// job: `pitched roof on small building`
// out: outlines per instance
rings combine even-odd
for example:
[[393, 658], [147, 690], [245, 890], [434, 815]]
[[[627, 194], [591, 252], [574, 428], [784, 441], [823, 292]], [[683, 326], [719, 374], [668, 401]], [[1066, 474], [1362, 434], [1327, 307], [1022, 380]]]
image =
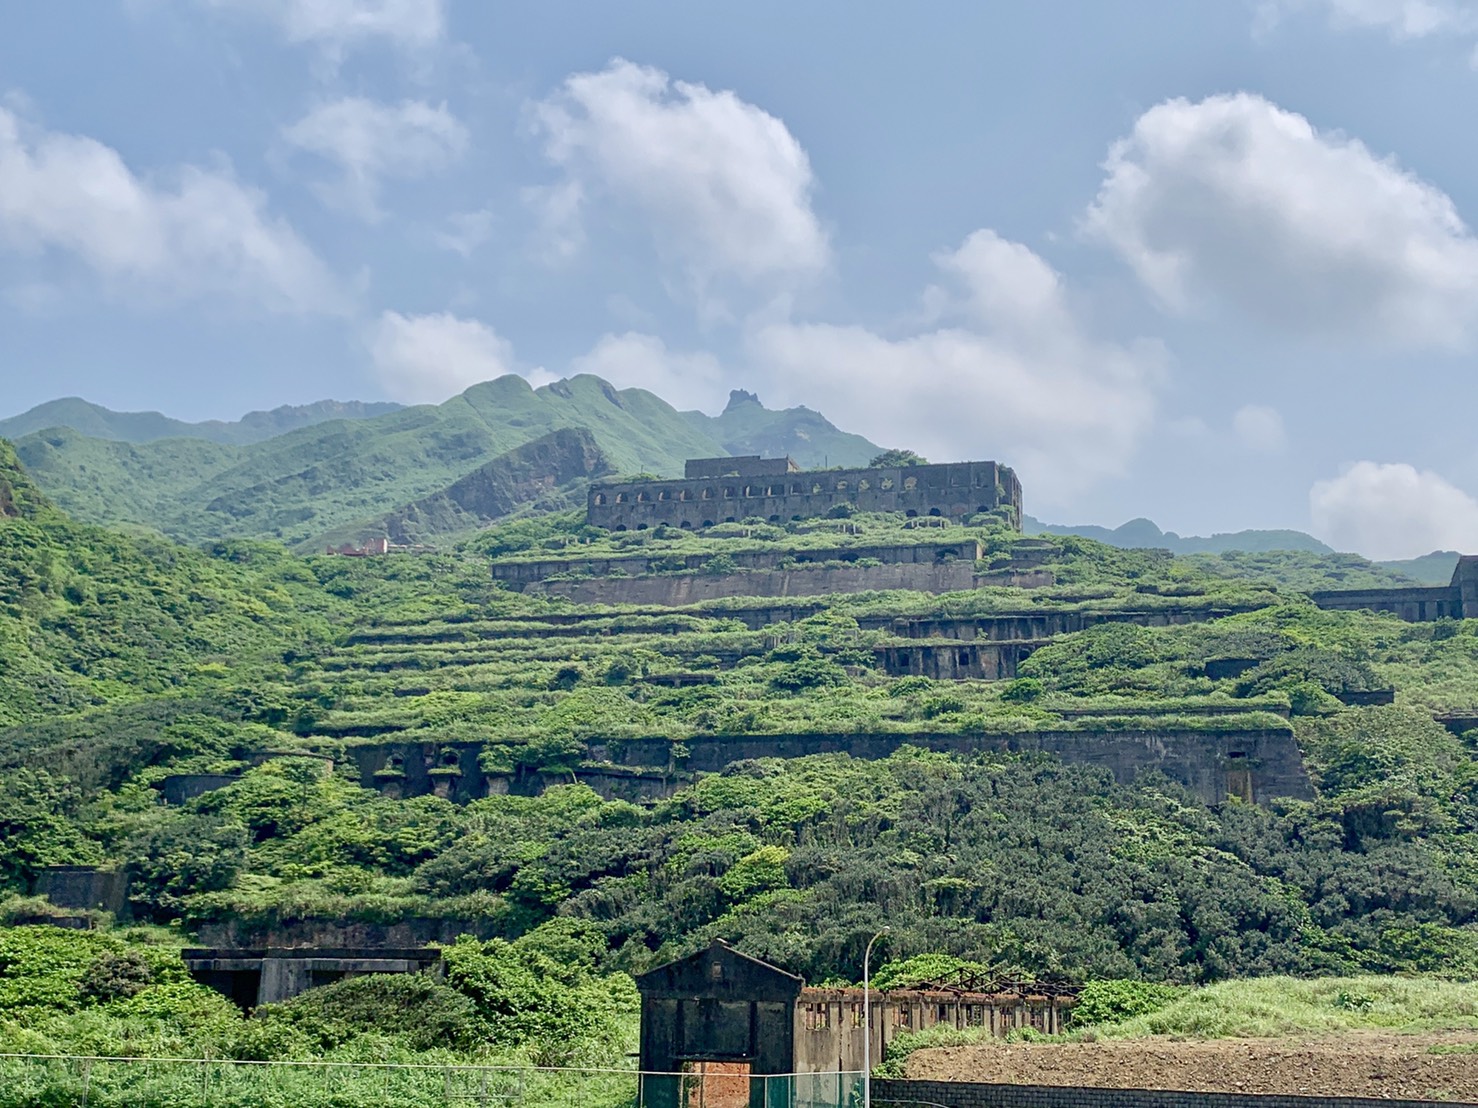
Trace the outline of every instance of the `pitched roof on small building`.
[[805, 983], [802, 978], [763, 961], [735, 950], [722, 940], [715, 939], [706, 949], [647, 971], [634, 979], [642, 997], [689, 999], [705, 999], [794, 1002]]

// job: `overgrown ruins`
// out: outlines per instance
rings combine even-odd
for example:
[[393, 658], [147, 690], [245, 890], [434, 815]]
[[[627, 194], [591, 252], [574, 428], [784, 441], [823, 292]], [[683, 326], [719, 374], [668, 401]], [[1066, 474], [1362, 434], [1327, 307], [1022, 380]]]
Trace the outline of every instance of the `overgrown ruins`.
[[1014, 526], [1020, 524], [1022, 500], [1020, 483], [1012, 469], [990, 461], [856, 469], [800, 470], [790, 458], [774, 459], [750, 456], [688, 460], [684, 479], [614, 480], [594, 482], [588, 493], [587, 522], [613, 531], [642, 530], [664, 525], [686, 529], [700, 529], [751, 518], [780, 522], [825, 516], [837, 509], [902, 513], [909, 517], [939, 517], [961, 521], [973, 515], [1005, 510]]

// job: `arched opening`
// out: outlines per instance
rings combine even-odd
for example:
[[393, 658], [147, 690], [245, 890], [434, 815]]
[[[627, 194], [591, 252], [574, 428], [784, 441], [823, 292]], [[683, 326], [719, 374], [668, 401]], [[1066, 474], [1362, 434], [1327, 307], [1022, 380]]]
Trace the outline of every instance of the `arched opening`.
[[737, 518], [733, 516], [729, 516], [725, 518], [725, 523], [735, 523]]
[[638, 494], [638, 502], [645, 503], [650, 502], [651, 498], [648, 492], [644, 491]]
[[625, 493], [618, 493], [616, 496], [616, 503], [621, 504], [628, 502], [628, 495]]
[[620, 532], [624, 532], [628, 530], [627, 526], [623, 524], [618, 524], [614, 529], [615, 531]]
[[778, 523], [781, 521], [781, 517], [777, 514], [769, 516], [768, 522], [773, 523]]
[[702, 521], [701, 528], [710, 528], [715, 525], [714, 521], [710, 519], [706, 519]]
[[690, 521], [686, 520], [680, 521], [679, 527], [682, 529], [692, 529], [692, 525]]
[[791, 515], [791, 521], [795, 522], [799, 522], [803, 519], [802, 515], [798, 514]]
[[604, 506], [607, 502], [607, 498], [605, 494], [601, 493], [594, 496], [594, 503], [599, 506]]
[[906, 491], [914, 490], [917, 486], [917, 478], [912, 476], [904, 478], [903, 486]]
[[910, 509], [906, 511], [906, 518], [915, 518], [918, 516], [918, 512], [914, 509]]
[[671, 499], [671, 491], [665, 489], [658, 492], [658, 501], [667, 501]]
[[942, 513], [939, 508], [932, 508], [928, 510], [931, 517], [940, 517]]
[[636, 529], [639, 531], [644, 531], [648, 529], [648, 524], [642, 523], [638, 524]]
[[713, 494], [713, 490], [710, 488], [704, 488], [701, 492], [700, 497], [704, 500], [708, 500], [712, 498]]

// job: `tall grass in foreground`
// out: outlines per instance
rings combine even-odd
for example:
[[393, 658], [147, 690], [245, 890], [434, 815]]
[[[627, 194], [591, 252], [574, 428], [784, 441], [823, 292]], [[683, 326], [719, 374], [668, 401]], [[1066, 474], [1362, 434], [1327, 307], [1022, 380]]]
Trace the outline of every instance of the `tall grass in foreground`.
[[[1159, 1036], [1191, 1039], [1272, 1038], [1325, 1035], [1362, 1030], [1386, 1030], [1406, 1033], [1478, 1029], [1478, 982], [1454, 982], [1436, 979], [1369, 976], [1304, 979], [1276, 976], [1229, 981], [1210, 986], [1169, 990], [1159, 1008], [1121, 1020], [1074, 1027], [1061, 1036], [1049, 1037], [1029, 1030], [1011, 1033], [1015, 1041], [1070, 1042]], [[904, 1076], [904, 1061], [913, 1051], [992, 1041], [985, 1029], [960, 1030], [943, 1026], [900, 1036], [888, 1045], [885, 1062], [874, 1071], [883, 1076]]]
[[[1230, 981], [1187, 991], [1155, 1011], [1091, 1029], [1098, 1037], [1115, 1039], [1174, 1035], [1196, 1038], [1275, 1037], [1328, 1034], [1361, 1029], [1383, 1029], [1409, 1032], [1478, 1028], [1478, 983], [1460, 983], [1433, 979], [1363, 976], [1357, 977], [1306, 979], [1275, 977]], [[1070, 1035], [1081, 1038], [1081, 1029]]]

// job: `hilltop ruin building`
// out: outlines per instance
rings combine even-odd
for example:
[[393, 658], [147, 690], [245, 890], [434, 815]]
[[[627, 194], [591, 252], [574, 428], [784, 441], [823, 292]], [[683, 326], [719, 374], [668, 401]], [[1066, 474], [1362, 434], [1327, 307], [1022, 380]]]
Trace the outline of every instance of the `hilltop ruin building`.
[[708, 948], [636, 977], [641, 1000], [640, 1069], [644, 1074], [690, 1074], [686, 1087], [661, 1079], [644, 1082], [641, 1101], [645, 1108], [671, 1108], [703, 1102], [742, 1105], [792, 1103], [776, 1095], [775, 1080], [795, 1081], [808, 1074], [858, 1074], [863, 1068], [865, 1043], [870, 1035], [872, 1062], [883, 1059], [885, 1045], [900, 1033], [940, 1026], [988, 1029], [990, 1034], [1003, 1037], [1012, 1029], [1029, 1027], [1046, 1034], [1060, 1033], [1076, 996], [1073, 989], [1036, 983], [984, 981], [938, 982], [908, 990], [873, 991], [866, 1007], [861, 988], [807, 988], [803, 979], [715, 940]]
[[1424, 622], [1442, 619], [1478, 618], [1478, 555], [1462, 555], [1447, 586], [1320, 591], [1311, 593], [1311, 598], [1318, 607], [1333, 610], [1390, 612], [1410, 622]]
[[587, 523], [614, 531], [641, 530], [662, 525], [694, 530], [751, 518], [780, 522], [820, 517], [842, 506], [859, 511], [900, 512], [909, 517], [940, 517], [959, 521], [974, 515], [1005, 509], [1014, 525], [1020, 526], [1022, 500], [1021, 485], [1011, 468], [989, 461], [854, 469], [800, 470], [793, 460], [744, 456], [688, 460], [684, 479], [606, 480], [594, 483], [588, 492]]

